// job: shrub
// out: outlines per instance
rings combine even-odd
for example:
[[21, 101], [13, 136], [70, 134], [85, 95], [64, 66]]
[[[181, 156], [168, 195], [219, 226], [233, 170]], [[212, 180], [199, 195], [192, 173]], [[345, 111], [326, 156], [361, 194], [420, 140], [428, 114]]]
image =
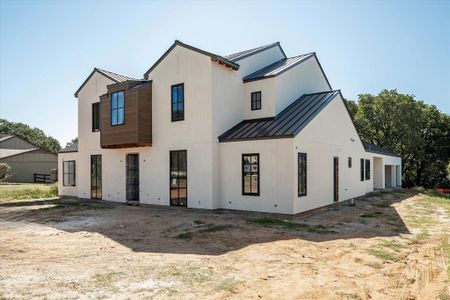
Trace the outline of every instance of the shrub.
[[10, 167], [7, 163], [0, 163], [0, 182], [7, 180], [8, 176], [9, 178], [11, 168]]

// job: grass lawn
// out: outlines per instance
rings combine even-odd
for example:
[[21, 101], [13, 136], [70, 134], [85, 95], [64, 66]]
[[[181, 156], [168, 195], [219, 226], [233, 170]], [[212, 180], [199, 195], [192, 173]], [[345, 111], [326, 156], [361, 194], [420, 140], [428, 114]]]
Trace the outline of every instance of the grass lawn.
[[16, 183], [12, 184], [6, 183], [0, 183], [0, 199], [30, 199], [49, 198], [58, 196], [57, 187], [56, 183], [51, 185], [47, 184], [29, 183]]

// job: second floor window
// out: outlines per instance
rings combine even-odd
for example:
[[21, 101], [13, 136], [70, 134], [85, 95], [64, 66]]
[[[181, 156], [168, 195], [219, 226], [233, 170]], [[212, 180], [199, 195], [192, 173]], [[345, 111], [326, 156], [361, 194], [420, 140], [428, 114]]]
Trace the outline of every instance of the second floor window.
[[112, 126], [124, 124], [125, 120], [124, 103], [124, 91], [120, 91], [111, 94], [111, 124]]
[[182, 83], [183, 84], [172, 85], [171, 90], [171, 118], [172, 122], [176, 121], [180, 121], [184, 120], [184, 84]]
[[100, 103], [98, 102], [92, 104], [92, 131], [95, 132], [100, 130], [100, 112], [99, 114]]
[[252, 92], [251, 95], [251, 110], [260, 110], [261, 108], [261, 91], [257, 91], [259, 92]]

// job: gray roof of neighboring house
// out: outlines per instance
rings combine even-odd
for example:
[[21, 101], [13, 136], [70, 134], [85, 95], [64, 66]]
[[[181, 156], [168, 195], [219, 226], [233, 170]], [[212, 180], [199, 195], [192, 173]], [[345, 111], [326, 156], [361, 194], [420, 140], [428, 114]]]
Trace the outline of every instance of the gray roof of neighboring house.
[[1, 134], [0, 138], [0, 142], [10, 139], [10, 138], [14, 137], [13, 135], [9, 135]]
[[286, 55], [281, 47], [279, 42], [275, 42], [275, 43], [270, 44], [242, 51], [224, 56], [224, 58], [225, 58], [234, 62], [240, 60], [258, 53], [265, 50], [278, 46], [286, 59]]
[[244, 77], [242, 81], [247, 82], [267, 78], [274, 77], [283, 73], [291, 68], [308, 59], [314, 57], [315, 53], [309, 53], [292, 57], [283, 59], [276, 62]]
[[128, 80], [141, 80], [129, 76], [123, 75], [109, 71], [102, 69], [98, 68], [94, 68], [94, 69], [87, 78], [78, 89], [75, 93], [75, 97], [78, 97], [78, 94], [80, 91], [94, 74], [97, 72], [108, 78], [116, 83], [122, 82]]
[[154, 64], [148, 69], [144, 75], [144, 78], [147, 79], [150, 72], [171, 52], [176, 46], [180, 46], [210, 57], [213, 61], [216, 61], [233, 69], [233, 70], [237, 70], [239, 69], [239, 65], [224, 57], [216, 54], [211, 53], [206, 51], [181, 42], [182, 41], [176, 40], [175, 41], [172, 45]]
[[78, 151], [78, 145], [79, 144], [75, 143], [67, 146], [63, 149], [59, 151], [59, 153], [76, 152]]
[[220, 136], [219, 137], [219, 142], [225, 142], [277, 138], [290, 138], [295, 136], [325, 107], [341, 92], [339, 90], [316, 93], [303, 95], [274, 117], [269, 118], [245, 120], [241, 122]]
[[0, 149], [0, 159], [2, 159], [21, 154], [33, 151], [39, 150], [39, 148], [34, 148], [30, 149]]
[[400, 157], [402, 157], [401, 156], [392, 151], [373, 144], [366, 141], [362, 141], [366, 152], [368, 152], [385, 155], [389, 156]]

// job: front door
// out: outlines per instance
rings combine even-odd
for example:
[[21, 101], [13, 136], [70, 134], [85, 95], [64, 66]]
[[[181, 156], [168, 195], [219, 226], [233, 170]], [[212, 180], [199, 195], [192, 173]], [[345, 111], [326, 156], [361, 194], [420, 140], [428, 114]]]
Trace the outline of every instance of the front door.
[[126, 201], [139, 201], [139, 158], [138, 154], [127, 154], [126, 159]]
[[94, 199], [102, 199], [102, 164], [101, 155], [91, 155], [91, 198]]
[[182, 206], [187, 207], [187, 150], [180, 150], [178, 151], [170, 151], [170, 206]]
[[334, 202], [338, 202], [339, 200], [339, 159], [338, 157], [334, 157], [333, 164], [333, 173], [334, 171], [333, 177], [334, 195]]

